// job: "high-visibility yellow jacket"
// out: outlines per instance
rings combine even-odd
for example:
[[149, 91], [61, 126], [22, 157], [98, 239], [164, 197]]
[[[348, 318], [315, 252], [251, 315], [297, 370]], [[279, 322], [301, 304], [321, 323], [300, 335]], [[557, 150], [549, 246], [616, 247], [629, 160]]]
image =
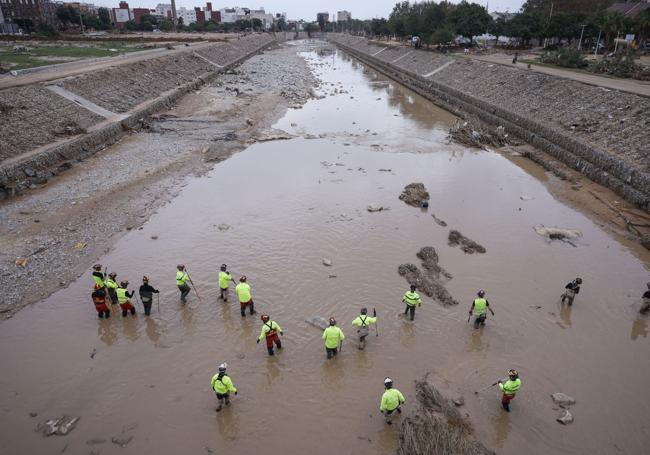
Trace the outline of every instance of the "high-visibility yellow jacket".
[[377, 319], [376, 317], [372, 317], [365, 315], [359, 315], [357, 318], [352, 321], [352, 325], [360, 327], [366, 327], [372, 324], [376, 323]]
[[414, 306], [418, 304], [421, 304], [421, 298], [417, 292], [415, 292], [407, 291], [404, 295], [402, 301], [406, 303], [406, 304], [410, 306]]
[[109, 279], [106, 282], [106, 287], [107, 287], [111, 289], [117, 289], [118, 287], [117, 283], [111, 278], [107, 278]]
[[342, 342], [345, 338], [344, 334], [340, 328], [336, 326], [329, 326], [323, 331], [322, 339], [325, 340], [325, 346], [330, 349], [333, 349], [339, 346], [340, 342]]
[[521, 386], [521, 381], [518, 377], [515, 381], [509, 379], [504, 383], [499, 383], [499, 386], [503, 393], [509, 396], [514, 396], [519, 390]]
[[128, 301], [129, 299], [133, 294], [129, 295], [127, 289], [121, 287], [116, 289], [116, 292], [119, 304], [122, 304]]
[[101, 272], [94, 271], [92, 275], [93, 278], [95, 283], [96, 284], [100, 287], [105, 287], [104, 274]]
[[214, 391], [220, 394], [224, 394], [230, 392], [237, 392], [237, 390], [229, 376], [223, 375], [220, 380], [218, 372], [212, 377], [211, 384]]
[[249, 302], [252, 298], [251, 293], [251, 286], [247, 283], [241, 282], [234, 288], [240, 302], [245, 303]]
[[478, 315], [480, 315], [486, 313], [488, 304], [487, 300], [482, 298], [478, 298], [473, 301], [473, 314]]
[[382, 396], [380, 404], [380, 411], [392, 411], [399, 407], [403, 403], [406, 401], [402, 393], [398, 390], [394, 388], [385, 390]]
[[271, 336], [277, 333], [278, 332], [282, 332], [282, 330], [280, 326], [274, 321], [270, 321], [263, 324], [259, 338], [260, 342], [262, 340], [267, 336]]
[[185, 286], [187, 282], [189, 279], [189, 275], [184, 271], [180, 271], [179, 269], [176, 273], [176, 282], [177, 286]]
[[229, 286], [229, 284], [232, 279], [232, 275], [228, 272], [220, 271], [218, 276], [219, 286], [222, 289], [227, 289]]

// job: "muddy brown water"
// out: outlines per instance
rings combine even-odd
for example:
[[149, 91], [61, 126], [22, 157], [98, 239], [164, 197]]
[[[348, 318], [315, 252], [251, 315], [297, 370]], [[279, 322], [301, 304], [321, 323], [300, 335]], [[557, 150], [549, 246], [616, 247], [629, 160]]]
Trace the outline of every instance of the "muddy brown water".
[[[650, 401], [646, 399], [649, 368], [648, 320], [637, 313], [650, 262], [647, 252], [626, 247], [583, 215], [553, 198], [542, 180], [497, 153], [471, 150], [447, 143], [444, 136], [454, 117], [340, 54], [320, 56], [304, 54], [324, 82], [342, 83], [347, 93], [330, 96], [332, 85], [320, 89], [327, 96], [290, 112], [275, 126], [301, 136], [326, 134], [324, 139], [300, 138], [256, 144], [215, 167], [206, 177], [191, 179], [180, 195], [154, 215], [142, 228], [123, 237], [101, 261], [136, 286], [144, 273], [160, 291], [160, 312], [155, 305], [152, 317], [97, 319], [90, 299], [91, 273], [0, 325], [0, 396], [2, 453], [102, 453], [325, 453], [390, 454], [397, 446], [397, 429], [385, 426], [378, 411], [383, 378], [390, 375], [407, 397], [407, 410], [414, 405], [413, 380], [427, 372], [451, 390], [464, 394], [478, 437], [500, 453], [643, 454], [650, 442]], [[402, 262], [419, 263], [415, 252], [427, 245], [436, 247], [441, 265], [455, 277], [446, 286], [461, 305], [447, 309], [426, 298], [413, 324], [397, 317], [406, 283], [396, 272]], [[257, 318], [241, 318], [233, 294], [228, 304], [217, 301], [216, 271], [222, 262], [249, 278], [258, 312], [268, 312], [284, 329], [284, 349], [271, 359], [256, 341], [261, 324]], [[306, 318], [334, 315], [348, 337], [338, 358], [327, 362], [319, 330], [304, 323]], [[475, 396], [473, 391], [504, 376], [508, 368], [518, 368], [524, 385], [509, 414], [501, 412], [496, 389]], [[218, 364], [225, 360], [239, 393], [231, 407], [218, 414], [209, 382]], [[365, 351], [356, 350], [351, 322], [361, 306], [378, 309], [379, 337], [371, 335]], [[496, 315], [478, 332], [465, 323], [469, 303], [478, 289], [484, 289]], [[82, 418], [69, 436], [45, 438], [33, 431], [39, 421], [66, 413]], [[579, 229], [585, 233], [576, 246], [547, 242], [532, 230], [541, 224]], [[431, 208], [426, 212], [403, 204], [397, 197], [406, 183], [423, 181], [431, 194]], [[180, 305], [174, 281], [175, 264], [185, 262], [203, 300], [192, 294], [186, 307]], [[576, 397], [575, 423], [565, 428], [554, 421], [558, 413], [548, 395], [560, 391]], [[446, 245], [449, 229], [456, 229], [487, 248], [485, 255], [467, 255]], [[558, 305], [564, 283], [580, 274], [585, 283], [572, 309]], [[387, 212], [369, 213], [365, 207], [371, 203], [391, 207]], [[124, 448], [111, 443], [111, 437], [134, 436]], [[448, 222], [447, 229], [436, 225], [430, 213]], [[321, 258], [330, 258], [334, 266], [325, 268]]]

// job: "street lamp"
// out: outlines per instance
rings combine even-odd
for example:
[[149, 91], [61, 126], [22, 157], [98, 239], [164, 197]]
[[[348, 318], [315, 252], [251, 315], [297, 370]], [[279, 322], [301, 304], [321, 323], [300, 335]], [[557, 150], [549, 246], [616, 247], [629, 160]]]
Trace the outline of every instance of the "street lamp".
[[581, 50], [581, 45], [583, 37], [584, 31], [584, 30], [586, 26], [584, 23], [582, 26], [582, 28], [579, 42], [578, 49], [579, 50]]

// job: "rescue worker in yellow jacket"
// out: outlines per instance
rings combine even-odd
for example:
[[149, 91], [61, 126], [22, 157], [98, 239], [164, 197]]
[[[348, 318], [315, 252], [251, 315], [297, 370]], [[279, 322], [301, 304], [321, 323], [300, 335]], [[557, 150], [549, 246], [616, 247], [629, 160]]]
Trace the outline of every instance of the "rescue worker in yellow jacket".
[[352, 325], [357, 327], [357, 333], [359, 337], [358, 343], [358, 349], [362, 351], [365, 347], [366, 339], [369, 333], [369, 326], [377, 322], [376, 312], [373, 308], [373, 316], [371, 317], [367, 315], [367, 308], [362, 308], [359, 316], [352, 321]]
[[227, 363], [219, 365], [217, 374], [212, 377], [211, 385], [217, 397], [219, 404], [216, 410], [218, 412], [222, 410], [224, 403], [227, 407], [230, 403], [230, 394], [231, 392], [237, 395], [237, 389], [230, 378], [226, 373]]
[[189, 276], [185, 270], [185, 266], [181, 264], [177, 265], [176, 280], [176, 284], [180, 292], [181, 292], [180, 297], [181, 302], [185, 303], [187, 295], [189, 294], [191, 289], [188, 284]]
[[227, 303], [228, 297], [228, 291], [230, 282], [236, 284], [232, 276], [227, 270], [227, 264], [221, 264], [220, 271], [218, 275], [218, 279], [220, 291], [220, 299]]
[[395, 410], [399, 414], [401, 414], [400, 406], [405, 402], [405, 398], [401, 392], [393, 387], [393, 380], [387, 376], [384, 381], [385, 390], [382, 396], [380, 404], [380, 410], [384, 415], [387, 424], [392, 424], [392, 415]]
[[474, 321], [474, 328], [477, 329], [482, 325], [486, 325], [485, 324], [488, 309], [494, 317], [494, 311], [490, 308], [489, 303], [485, 298], [485, 291], [479, 290], [477, 294], [478, 298], [474, 299], [472, 303], [471, 307], [469, 311], [470, 316], [475, 315], [476, 317]]
[[266, 339], [266, 344], [269, 356], [274, 356], [274, 342], [278, 349], [282, 348], [281, 342], [277, 334], [283, 335], [282, 329], [277, 322], [270, 320], [270, 318], [267, 314], [263, 314], [261, 317], [263, 324], [259, 338], [257, 340], [257, 344], [264, 339]]
[[108, 294], [112, 304], [118, 304], [118, 300], [116, 291], [118, 287], [116, 279], [117, 275], [115, 272], [111, 272], [108, 276], [108, 278], [105, 283]]
[[501, 402], [503, 408], [506, 412], [510, 412], [509, 402], [514, 398], [516, 394], [520, 389], [522, 383], [517, 371], [511, 368], [508, 372], [508, 379], [504, 382], [498, 381], [499, 388], [503, 393]]
[[105, 286], [105, 275], [102, 271], [102, 265], [100, 264], [96, 264], [94, 265], [93, 266], [93, 270], [92, 275], [95, 285], [99, 286], [99, 289], [103, 289]]
[[237, 295], [240, 302], [240, 306], [241, 316], [245, 318], [245, 312], [247, 305], [249, 308], [250, 316], [256, 313], [254, 309], [254, 304], [251, 293], [251, 286], [247, 282], [247, 276], [242, 276], [239, 281], [241, 282], [235, 287], [235, 291]]
[[119, 303], [122, 311], [122, 316], [125, 318], [130, 310], [131, 315], [135, 316], [136, 312], [135, 308], [131, 303], [129, 299], [134, 295], [135, 291], [130, 292], [127, 290], [129, 283], [128, 281], [122, 281], [116, 291], [118, 303]]
[[402, 300], [406, 305], [405, 312], [404, 310], [404, 315], [410, 312], [410, 320], [413, 321], [414, 319], [415, 309], [416, 305], [421, 306], [422, 301], [420, 295], [416, 291], [416, 285], [411, 285], [410, 290], [405, 293]]
[[329, 317], [329, 327], [326, 328], [323, 333], [322, 338], [325, 342], [325, 346], [327, 354], [327, 358], [330, 359], [334, 356], [336, 356], [340, 347], [342, 346], [342, 343], [345, 338], [344, 334], [340, 328], [336, 326], [336, 321], [334, 317]]

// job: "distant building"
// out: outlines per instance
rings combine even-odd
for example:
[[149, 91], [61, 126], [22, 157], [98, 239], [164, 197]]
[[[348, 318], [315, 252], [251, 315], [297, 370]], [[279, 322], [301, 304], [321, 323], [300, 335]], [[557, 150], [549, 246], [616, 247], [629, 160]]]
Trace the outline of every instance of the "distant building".
[[172, 5], [170, 4], [159, 4], [155, 7], [154, 12], [155, 10], [155, 15], [163, 18], [172, 19]]
[[342, 22], [346, 22], [351, 20], [352, 19], [351, 14], [349, 11], [344, 10], [342, 11], [338, 11], [337, 14], [337, 21]]
[[237, 7], [232, 8], [223, 8], [219, 11], [220, 15], [221, 22], [228, 23], [233, 23], [239, 20], [246, 20], [248, 14], [250, 10], [243, 8]]
[[29, 29], [41, 25], [54, 25], [57, 23], [56, 10], [57, 5], [47, 0], [0, 0], [0, 9], [2, 10], [3, 22], [16, 23], [19, 27]]
[[216, 11], [212, 9], [212, 3], [207, 1], [206, 5], [203, 9], [206, 21], [213, 20], [211, 21], [217, 23], [221, 22], [221, 16], [219, 11]]
[[614, 13], [619, 13], [629, 17], [636, 17], [640, 13], [645, 10], [650, 8], [650, 0], [642, 1], [617, 2], [615, 3], [608, 8], [607, 7], [607, 12]]
[[317, 20], [320, 24], [321, 20], [324, 24], [325, 23], [329, 22], [329, 13], [327, 12], [319, 12], [321, 13], [317, 13]]
[[111, 11], [112, 20], [115, 25], [117, 29], [122, 29], [125, 27], [125, 23], [133, 19], [130, 12], [128, 3], [123, 1], [119, 3], [119, 8], [112, 8]]
[[143, 16], [147, 16], [152, 15], [152, 12], [155, 13], [155, 10], [151, 10], [147, 8], [135, 8], [131, 10], [131, 16], [135, 23], [139, 25], [141, 23], [142, 19]]
[[87, 14], [97, 14], [99, 8], [93, 4], [78, 2], [56, 2], [57, 6], [62, 5], [67, 7], [71, 7], [78, 10], [82, 13]]
[[517, 13], [503, 12], [493, 12], [488, 14], [493, 18], [493, 20], [503, 19], [506, 22], [511, 20], [515, 17], [516, 17]]
[[183, 19], [183, 24], [188, 25], [197, 22], [196, 10], [192, 9], [188, 9], [184, 7], [177, 8], [177, 17]]
[[257, 19], [261, 21], [263, 25], [264, 29], [268, 30], [268, 29], [272, 28], [274, 22], [274, 18], [272, 14], [269, 14], [265, 12], [264, 8], [260, 8], [259, 10], [250, 10], [248, 19], [252, 20], [253, 19]]

